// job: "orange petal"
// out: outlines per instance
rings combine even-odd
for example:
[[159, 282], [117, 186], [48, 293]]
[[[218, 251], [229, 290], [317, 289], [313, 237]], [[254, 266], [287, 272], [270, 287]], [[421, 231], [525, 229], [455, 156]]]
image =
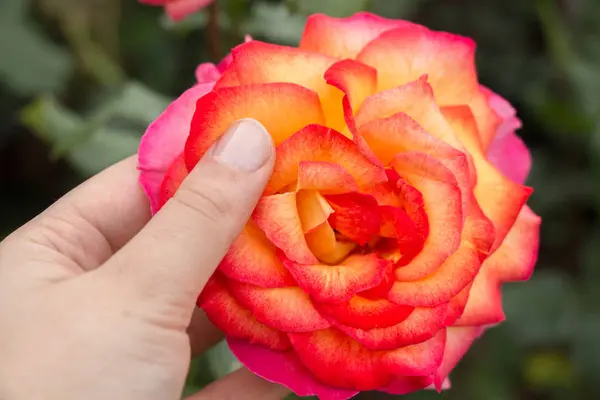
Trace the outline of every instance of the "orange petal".
[[321, 125], [310, 125], [295, 134], [277, 147], [277, 158], [273, 174], [267, 186], [266, 194], [276, 193], [295, 181], [298, 176], [300, 163], [305, 161], [328, 162], [337, 164], [344, 168], [354, 179], [359, 187], [370, 186], [387, 180], [384, 169], [374, 165], [365, 158], [356, 147], [353, 142], [336, 131]]
[[304, 264], [315, 264], [317, 260], [310, 250], [304, 237], [301, 221], [298, 212], [295, 192], [281, 194], [262, 197], [254, 211], [253, 218], [256, 223], [275, 246], [283, 251], [289, 259]]
[[231, 279], [263, 287], [278, 287], [291, 286], [295, 284], [294, 280], [281, 263], [275, 252], [276, 250], [275, 246], [269, 242], [262, 231], [256, 227], [251, 220], [246, 226], [241, 234], [232, 245], [219, 266], [219, 272]]
[[477, 122], [478, 131], [481, 143], [484, 150], [489, 148], [502, 124], [502, 119], [500, 115], [496, 114], [490, 104], [490, 100], [487, 96], [486, 88], [480, 87], [480, 91], [476, 93], [468, 104]]
[[254, 343], [262, 345], [274, 350], [286, 350], [290, 347], [290, 343], [286, 335], [259, 322], [252, 315], [250, 311], [244, 308], [233, 298], [224, 285], [220, 282], [220, 278], [213, 276], [207, 283], [203, 291], [198, 300], [198, 306], [204, 309], [208, 317], [215, 326], [227, 334], [232, 337], [248, 340], [250, 343]]
[[304, 265], [288, 260], [283, 260], [285, 266], [303, 289], [317, 301], [322, 302], [341, 302], [348, 301], [358, 292], [372, 288], [380, 284], [391, 265], [388, 261], [378, 258], [374, 253], [364, 255], [353, 255], [344, 260], [341, 264], [332, 266], [322, 264]]
[[333, 323], [337, 328], [368, 348], [374, 350], [393, 350], [403, 346], [407, 346], [423, 342], [428, 340], [435, 336], [439, 331], [445, 327], [445, 323], [447, 306], [444, 304], [434, 308], [424, 308], [418, 307], [404, 320], [392, 326], [365, 330]]
[[304, 365], [321, 381], [333, 386], [351, 388], [359, 390], [374, 390], [390, 384], [395, 377], [403, 375], [417, 376], [422, 375], [428, 375], [434, 372], [441, 362], [445, 340], [445, 330], [434, 338], [426, 342], [416, 345], [404, 347], [393, 351], [372, 351], [335, 329], [328, 329], [314, 332], [288, 334], [296, 353]]
[[[464, 226], [462, 241], [459, 248], [441, 264], [435, 273], [426, 278], [416, 281], [399, 281], [395, 282], [389, 294], [389, 299], [397, 304], [432, 307], [449, 301], [468, 285], [475, 277], [481, 266], [481, 262], [486, 256], [493, 242], [494, 236], [493, 225], [481, 212], [474, 201]], [[404, 266], [396, 270], [396, 278], [402, 280], [398, 276], [403, 270]]]
[[328, 264], [335, 265], [344, 260], [351, 251], [357, 247], [356, 243], [349, 241], [337, 240], [334, 230], [327, 221], [306, 234], [305, 237], [309, 247], [315, 256], [321, 261]]
[[490, 272], [489, 268], [486, 268], [484, 263], [476, 277], [471, 288], [468, 301], [462, 314], [453, 325], [460, 326], [478, 326], [495, 325], [505, 320], [505, 315], [502, 306], [502, 300], [499, 280]]
[[[450, 326], [454, 325], [459, 318], [463, 313], [471, 293], [472, 288], [475, 284], [473, 282], [469, 284], [455, 296], [452, 298], [448, 304], [448, 308], [445, 323], [446, 326]], [[481, 273], [481, 267], [480, 270], [477, 276]]]
[[407, 21], [387, 19], [368, 13], [361, 12], [347, 18], [335, 18], [320, 14], [313, 14], [308, 18], [299, 48], [329, 55], [340, 58], [354, 58], [366, 44], [384, 32], [402, 26], [418, 26]]
[[334, 210], [320, 193], [314, 190], [301, 190], [296, 193], [296, 198], [298, 213], [304, 233], [308, 232], [327, 221], [329, 217], [334, 211]]
[[285, 332], [305, 332], [328, 328], [331, 324], [321, 316], [314, 307], [307, 294], [297, 287], [275, 288], [263, 288], [238, 282], [230, 281], [227, 286], [231, 293], [240, 304], [249, 309], [258, 321], [274, 329]]
[[337, 61], [335, 58], [322, 54], [311, 52], [288, 46], [282, 46], [255, 41], [251, 41], [235, 48], [232, 52], [233, 62], [222, 78], [214, 87], [219, 88], [228, 85], [243, 85], [282, 82], [297, 84], [310, 89], [318, 93], [324, 112], [326, 126], [342, 131], [344, 123], [341, 104], [343, 94], [337, 89], [327, 84], [323, 76], [328, 68]]
[[166, 172], [160, 189], [159, 198], [158, 209], [162, 208], [167, 201], [174, 196], [179, 187], [188, 174], [183, 154], [176, 158]]
[[300, 85], [319, 93], [326, 89], [327, 85], [323, 77], [326, 70], [338, 60], [334, 58], [323, 54], [302, 50], [297, 48], [266, 43], [255, 40], [237, 46], [232, 51], [232, 63], [225, 72], [222, 79], [216, 83], [215, 88], [220, 88], [228, 86], [247, 85], [280, 82], [285, 82]]
[[532, 273], [537, 259], [539, 244], [539, 233], [541, 220], [528, 206], [524, 206], [519, 215], [514, 225], [509, 232], [501, 246], [486, 260], [487, 267], [494, 271], [502, 281], [521, 281], [528, 280]]
[[335, 212], [330, 216], [329, 221], [333, 228], [349, 239], [363, 246], [370, 241], [379, 233], [381, 224], [381, 217], [376, 200], [372, 196], [354, 192], [350, 193], [335, 195], [326, 195], [325, 198]]
[[456, 149], [462, 150], [462, 145], [443, 116], [434, 96], [433, 90], [425, 75], [423, 77], [394, 88], [380, 92], [366, 99], [356, 114], [356, 122], [359, 130], [366, 124], [377, 119], [387, 118], [399, 113], [404, 113], [416, 122], [431, 135], [445, 142]]
[[421, 27], [408, 25], [384, 33], [370, 43], [358, 54], [357, 59], [377, 69], [378, 75], [379, 90], [384, 90], [399, 86], [427, 74], [434, 90], [436, 99], [442, 105], [468, 104], [474, 94], [479, 92], [479, 88], [475, 64], [475, 44], [471, 39], [444, 32], [438, 32], [425, 29]]
[[337, 194], [358, 191], [359, 189], [354, 177], [346, 170], [338, 164], [332, 162], [318, 161], [303, 161], [299, 163], [297, 189], [316, 190], [324, 194]]
[[365, 98], [372, 95], [376, 92], [377, 84], [377, 71], [369, 66], [354, 60], [346, 59], [333, 64], [326, 72], [324, 76], [326, 82], [342, 91], [347, 97], [350, 105], [353, 110], [358, 110]]
[[517, 281], [529, 279], [537, 258], [539, 239], [539, 228], [540, 220], [526, 205], [520, 213], [513, 227], [500, 247], [490, 256], [484, 262], [475, 280], [464, 312], [456, 324], [464, 326], [475, 325], [492, 325], [503, 321], [505, 317], [502, 306], [500, 287], [501, 283], [507, 281]]
[[199, 99], [191, 123], [190, 135], [186, 143], [185, 150], [186, 165], [190, 171], [206, 151], [235, 121], [244, 118], [254, 118], [263, 124], [272, 137], [276, 145], [280, 143], [302, 128], [313, 123], [324, 123], [324, 118], [318, 97], [315, 92], [294, 84], [284, 83], [274, 83], [217, 89]]
[[333, 319], [340, 324], [350, 327], [362, 329], [369, 329], [390, 327], [403, 321], [414, 311], [413, 307], [399, 305], [392, 303], [385, 299], [370, 299], [363, 297], [359, 294], [351, 298], [348, 302], [340, 303], [315, 303], [315, 306], [321, 314]]
[[532, 189], [514, 182], [505, 176], [485, 158], [479, 138], [476, 122], [469, 108], [465, 106], [443, 108], [444, 115], [467, 150], [471, 155], [477, 174], [477, 183], [474, 190], [475, 198], [488, 218], [494, 223], [496, 234], [494, 249], [499, 246], [514, 223], [522, 207], [532, 193]]
[[432, 273], [452, 254], [457, 250], [460, 244], [463, 225], [463, 216], [461, 208], [461, 194], [453, 174], [438, 161], [422, 153], [407, 152], [397, 155], [392, 162], [392, 166], [408, 183], [422, 194], [424, 206], [428, 220], [429, 234], [426, 239], [422, 251], [406, 265], [396, 270], [397, 279], [405, 281], [412, 281], [424, 278]]
[[[400, 112], [387, 118], [377, 119], [363, 125], [359, 129], [360, 133], [371, 149], [385, 165], [388, 165], [395, 155], [404, 152], [411, 151], [424, 153], [438, 160], [453, 173], [461, 190], [463, 202], [463, 213], [466, 213], [468, 195], [472, 190], [473, 184], [466, 155], [452, 146], [430, 134], [405, 113]], [[442, 116], [438, 111], [435, 115]], [[453, 140], [456, 138], [452, 133]]]

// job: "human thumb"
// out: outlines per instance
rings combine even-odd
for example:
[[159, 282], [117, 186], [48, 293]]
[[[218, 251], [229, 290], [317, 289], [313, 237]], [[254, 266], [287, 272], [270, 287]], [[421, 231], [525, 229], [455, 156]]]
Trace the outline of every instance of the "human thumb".
[[247, 222], [261, 195], [272, 172], [275, 156], [271, 136], [260, 123], [252, 119], [243, 119], [233, 124], [228, 130], [209, 150], [183, 182], [175, 195], [136, 236], [109, 261], [105, 267], [116, 270], [120, 281], [138, 300], [157, 302], [167, 302], [181, 306], [190, 316], [197, 296]]

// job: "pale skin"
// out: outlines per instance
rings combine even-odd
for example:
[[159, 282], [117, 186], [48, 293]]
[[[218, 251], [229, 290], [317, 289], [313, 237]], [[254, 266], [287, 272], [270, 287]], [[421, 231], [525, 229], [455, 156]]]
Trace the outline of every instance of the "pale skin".
[[[272, 171], [275, 155], [270, 137], [263, 127], [250, 119], [234, 125], [204, 157], [186, 179], [175, 196], [151, 220], [147, 198], [139, 186], [135, 157], [125, 160], [84, 183], [0, 243], [0, 398], [4, 400], [38, 399], [51, 400], [170, 400], [180, 399], [191, 358], [203, 352], [221, 340], [222, 336], [195, 305], [197, 296], [244, 225], [256, 204]], [[282, 399], [289, 393], [284, 387], [265, 381], [242, 368], [188, 398], [192, 400], [217, 399]]]

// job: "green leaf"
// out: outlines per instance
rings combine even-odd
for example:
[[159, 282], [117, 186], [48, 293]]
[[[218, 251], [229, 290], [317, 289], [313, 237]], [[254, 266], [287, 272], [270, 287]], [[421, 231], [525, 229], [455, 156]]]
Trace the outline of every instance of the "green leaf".
[[167, 107], [173, 100], [156, 92], [137, 82], [129, 81], [112, 102], [114, 109], [114, 114], [142, 124], [147, 125], [157, 118]]
[[67, 157], [68, 161], [81, 173], [86, 176], [91, 176], [124, 159], [136, 153], [139, 143], [139, 137], [138, 132], [134, 131], [103, 128], [94, 132], [83, 142], [75, 146], [68, 152]]
[[206, 353], [210, 370], [215, 379], [218, 379], [240, 368], [242, 365], [234, 356], [228, 346], [226, 341], [222, 341]]
[[284, 3], [264, 3], [262, 2], [255, 5], [251, 17], [246, 23], [243, 30], [254, 36], [263, 36], [271, 40], [284, 44], [297, 44], [303, 31], [306, 20], [305, 16], [291, 13]]
[[347, 17], [359, 11], [365, 10], [369, 0], [296, 0], [291, 3], [293, 3], [293, 7], [303, 14], [308, 15], [316, 13], [322, 13], [332, 17]]
[[385, 16], [389, 18], [407, 18], [426, 2], [431, 0], [397, 0], [393, 1], [385, 0], [369, 0], [369, 10], [376, 14]]
[[29, 96], [42, 92], [53, 92], [63, 87], [72, 71], [73, 65], [69, 53], [47, 40], [38, 30], [33, 22], [25, 19], [25, 15], [29, 2], [25, 0], [2, 0], [0, 4], [0, 78], [8, 88], [20, 95]]

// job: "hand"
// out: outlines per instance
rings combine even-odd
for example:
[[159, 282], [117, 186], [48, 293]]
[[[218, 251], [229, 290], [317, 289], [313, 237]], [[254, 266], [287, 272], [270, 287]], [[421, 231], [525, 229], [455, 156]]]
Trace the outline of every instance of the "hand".
[[[272, 171], [274, 152], [270, 136], [255, 120], [241, 120], [200, 161], [176, 194], [151, 221], [148, 203], [137, 182], [135, 159], [125, 160], [86, 182], [0, 243], [0, 399], [89, 400], [167, 400], [180, 398], [192, 356], [215, 344], [221, 338], [200, 310], [194, 311], [196, 298], [233, 241], [238, 236], [256, 204]], [[242, 369], [211, 385], [190, 399], [279, 399], [288, 394], [284, 388], [267, 382]]]

